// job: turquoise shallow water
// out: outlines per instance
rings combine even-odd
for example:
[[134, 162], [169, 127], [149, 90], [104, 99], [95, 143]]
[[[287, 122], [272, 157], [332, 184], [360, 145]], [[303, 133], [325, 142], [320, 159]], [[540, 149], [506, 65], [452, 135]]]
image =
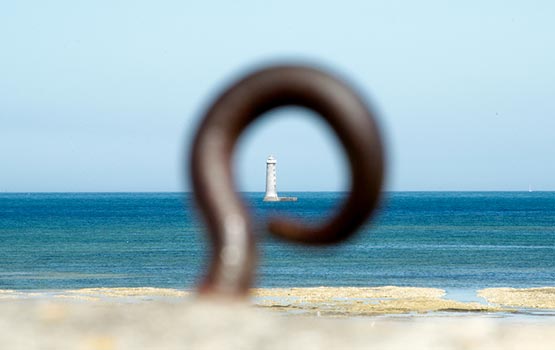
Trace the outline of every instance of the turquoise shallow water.
[[[555, 285], [555, 192], [408, 192], [386, 193], [381, 208], [374, 218], [356, 237], [336, 247], [317, 248], [293, 245], [272, 238], [265, 233], [262, 225], [268, 215], [290, 215], [313, 224], [323, 220], [343, 198], [344, 193], [281, 193], [299, 197], [298, 202], [263, 203], [261, 193], [242, 193], [252, 209], [257, 226], [260, 256], [258, 285], [264, 287], [317, 286], [323, 285], [374, 286], [389, 285], [437, 287], [451, 289], [476, 289], [488, 287], [530, 287]], [[195, 213], [190, 194], [176, 193], [94, 193], [18, 194], [2, 193], [0, 197], [0, 289], [68, 289], [86, 287], [148, 286], [181, 288], [194, 286], [202, 273], [208, 252], [203, 226]]]

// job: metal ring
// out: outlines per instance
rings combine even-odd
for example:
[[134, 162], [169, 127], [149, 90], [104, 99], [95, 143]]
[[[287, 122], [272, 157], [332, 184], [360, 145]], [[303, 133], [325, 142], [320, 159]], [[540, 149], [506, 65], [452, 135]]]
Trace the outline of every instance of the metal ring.
[[336, 215], [318, 227], [308, 227], [300, 223], [285, 219], [276, 219], [269, 222], [270, 232], [286, 239], [309, 244], [331, 244], [345, 239], [351, 235], [368, 219], [378, 202], [382, 185], [384, 169], [384, 159], [381, 138], [373, 114], [358, 95], [343, 82], [322, 71], [307, 66], [275, 66], [252, 73], [227, 89], [210, 107], [199, 127], [192, 147], [191, 162], [192, 181], [197, 202], [208, 226], [213, 252], [207, 276], [199, 288], [200, 293], [235, 296], [246, 295], [252, 282], [256, 260], [254, 237], [251, 230], [252, 224], [246, 208], [235, 190], [231, 168], [232, 154], [239, 136], [252, 122], [266, 112], [278, 107], [292, 105], [306, 107], [318, 113], [331, 127], [346, 150], [351, 172], [351, 184], [350, 193]]

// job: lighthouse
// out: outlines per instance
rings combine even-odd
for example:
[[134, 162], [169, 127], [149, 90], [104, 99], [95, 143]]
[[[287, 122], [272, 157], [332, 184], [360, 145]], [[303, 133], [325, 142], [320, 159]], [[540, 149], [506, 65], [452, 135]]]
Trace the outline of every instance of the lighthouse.
[[271, 154], [266, 161], [266, 190], [265, 195], [263, 201], [268, 202], [280, 202], [297, 201], [297, 197], [278, 197], [277, 192], [277, 184], [276, 169], [277, 161]]
[[271, 154], [266, 161], [266, 192], [264, 197], [264, 201], [279, 201], [279, 198], [277, 194], [277, 190], [276, 167], [277, 161]]

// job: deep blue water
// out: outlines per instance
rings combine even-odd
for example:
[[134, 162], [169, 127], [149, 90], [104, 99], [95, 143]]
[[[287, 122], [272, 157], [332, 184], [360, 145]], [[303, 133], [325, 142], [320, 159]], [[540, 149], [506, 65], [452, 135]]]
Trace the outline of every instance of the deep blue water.
[[[335, 247], [318, 248], [294, 245], [272, 238], [261, 229], [257, 230], [260, 258], [258, 286], [269, 287], [337, 285], [360, 286], [398, 285], [449, 288], [520, 287], [555, 286], [555, 192], [400, 192], [385, 194], [381, 208], [372, 221], [351, 240]], [[194, 209], [190, 194], [176, 193], [97, 193], [19, 194], [2, 193], [0, 197], [0, 289], [59, 289], [89, 287], [148, 286], [181, 288], [193, 286], [202, 274], [208, 251], [203, 225]], [[314, 223], [324, 220], [345, 194], [343, 193], [281, 193], [299, 197], [298, 202], [263, 203], [261, 193], [243, 193], [260, 228], [268, 215], [289, 215]]]

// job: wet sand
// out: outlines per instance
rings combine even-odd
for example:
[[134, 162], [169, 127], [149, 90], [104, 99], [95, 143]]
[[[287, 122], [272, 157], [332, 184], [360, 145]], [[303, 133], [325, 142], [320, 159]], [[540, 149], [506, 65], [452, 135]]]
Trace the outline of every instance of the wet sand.
[[[343, 287], [292, 288], [276, 288], [254, 289], [251, 292], [250, 304], [258, 308], [284, 313], [340, 317], [441, 312], [506, 313], [518, 312], [519, 308], [534, 309], [555, 309], [555, 287], [524, 289], [498, 288], [481, 290], [476, 293], [484, 302], [454, 300], [447, 297], [444, 289], [384, 286], [371, 288]], [[195, 299], [195, 294], [190, 291], [175, 289], [143, 287], [139, 288], [90, 288], [71, 290], [23, 291], [7, 290], [0, 290], [0, 301], [19, 300], [37, 300], [89, 302], [138, 303], [147, 301], [178, 302], [189, 302]]]
[[53, 290], [31, 291], [0, 290], [0, 301], [8, 299], [23, 300], [33, 299], [44, 300], [57, 300], [101, 302], [135, 302], [159, 300], [168, 301], [183, 301], [184, 297], [191, 296], [193, 293], [184, 290], [165, 288], [138, 287], [134, 288], [88, 288], [69, 290]]
[[485, 289], [478, 291], [478, 295], [484, 298], [490, 303], [506, 306], [521, 308], [555, 309], [555, 287], [545, 287], [541, 288], [529, 288], [525, 289], [503, 288], [495, 288]]
[[511, 312], [512, 310], [505, 308], [473, 302], [467, 302], [445, 299], [445, 290], [432, 288], [399, 287], [388, 286], [372, 288], [337, 287], [303, 288], [267, 289], [254, 289], [255, 305], [281, 311], [288, 311], [300, 313], [333, 316], [356, 316], [394, 314], [440, 312]]

